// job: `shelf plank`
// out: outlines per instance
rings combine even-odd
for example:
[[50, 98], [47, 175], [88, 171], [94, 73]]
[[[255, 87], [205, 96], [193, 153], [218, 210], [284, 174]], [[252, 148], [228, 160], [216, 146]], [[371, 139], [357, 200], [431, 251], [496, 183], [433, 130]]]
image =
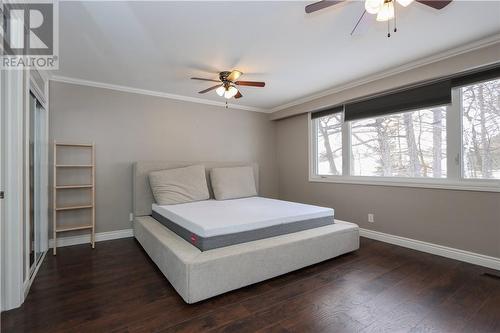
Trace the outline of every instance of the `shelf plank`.
[[71, 210], [86, 209], [93, 208], [93, 205], [83, 205], [79, 206], [74, 206], [58, 207], [57, 206], [56, 211], [64, 211]]
[[61, 232], [77, 230], [90, 229], [94, 227], [91, 225], [77, 225], [75, 226], [70, 226], [60, 227], [56, 228], [56, 232]]
[[56, 146], [60, 146], [73, 147], [80, 147], [91, 148], [94, 146], [91, 144], [81, 144], [65, 143], [56, 143]]
[[74, 189], [87, 188], [91, 188], [94, 186], [91, 184], [82, 184], [80, 185], [58, 185], [57, 184], [56, 189]]
[[61, 168], [91, 168], [95, 166], [96, 165], [56, 165], [56, 167]]

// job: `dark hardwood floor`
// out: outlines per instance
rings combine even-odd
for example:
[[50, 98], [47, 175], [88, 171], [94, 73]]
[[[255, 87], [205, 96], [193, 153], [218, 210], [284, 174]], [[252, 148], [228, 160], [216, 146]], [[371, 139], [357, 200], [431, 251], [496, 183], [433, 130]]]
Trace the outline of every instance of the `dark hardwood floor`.
[[489, 332], [500, 332], [500, 279], [484, 276], [484, 272], [500, 273], [472, 265], [366, 239], [362, 239], [359, 251], [279, 277], [192, 305], [186, 305], [133, 238], [98, 243], [95, 250], [86, 245], [61, 248], [57, 256], [47, 255], [23, 307], [2, 314], [1, 328], [3, 333], [16, 332], [197, 332], [213, 331], [234, 332]]

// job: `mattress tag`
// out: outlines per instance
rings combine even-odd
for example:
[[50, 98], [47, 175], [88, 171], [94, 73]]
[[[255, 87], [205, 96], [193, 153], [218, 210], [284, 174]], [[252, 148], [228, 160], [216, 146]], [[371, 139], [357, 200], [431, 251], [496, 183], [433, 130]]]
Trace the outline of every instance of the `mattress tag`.
[[193, 234], [192, 233], [190, 238], [192, 243], [196, 243], [197, 241], [197, 235]]

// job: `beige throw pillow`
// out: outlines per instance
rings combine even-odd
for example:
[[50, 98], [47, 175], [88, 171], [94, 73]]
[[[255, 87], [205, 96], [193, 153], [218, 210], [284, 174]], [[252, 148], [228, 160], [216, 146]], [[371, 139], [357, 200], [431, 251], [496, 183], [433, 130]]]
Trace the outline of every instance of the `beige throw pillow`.
[[254, 172], [253, 168], [249, 166], [243, 167], [219, 168], [213, 168], [210, 172], [210, 178], [213, 191], [216, 200], [222, 200], [256, 196], [257, 192], [255, 184]]
[[186, 167], [150, 172], [149, 177], [150, 184], [156, 203], [160, 205], [167, 205], [191, 202], [205, 200], [209, 199], [209, 193], [206, 178], [205, 167], [202, 165], [194, 165]]

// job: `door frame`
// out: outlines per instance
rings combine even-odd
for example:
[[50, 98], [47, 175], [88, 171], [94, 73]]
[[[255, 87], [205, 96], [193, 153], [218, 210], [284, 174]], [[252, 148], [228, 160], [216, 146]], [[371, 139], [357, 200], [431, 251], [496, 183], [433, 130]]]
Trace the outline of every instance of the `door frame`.
[[3, 138], [5, 161], [3, 170], [5, 178], [4, 188], [5, 194], [1, 235], [2, 235], [2, 303], [2, 310], [6, 310], [20, 306], [24, 300], [24, 269], [23, 264], [24, 260], [23, 205], [24, 207], [23, 186], [23, 140], [24, 78], [25, 73], [21, 70], [4, 71], [6, 85], [2, 87], [4, 91], [3, 119], [5, 123]]
[[[0, 286], [1, 310], [5, 311], [20, 306], [24, 300], [24, 271], [23, 267], [24, 259], [23, 208], [24, 204], [23, 191], [23, 118], [26, 86], [25, 82], [26, 72], [22, 69], [17, 70], [2, 70], [3, 85], [1, 87], [2, 102], [1, 106], [2, 118], [2, 171], [4, 176], [2, 185], [5, 192], [5, 197], [3, 201], [2, 216], [0, 227], [1, 242], [0, 261], [1, 284]], [[0, 0], [1, 5], [4, 1]]]

